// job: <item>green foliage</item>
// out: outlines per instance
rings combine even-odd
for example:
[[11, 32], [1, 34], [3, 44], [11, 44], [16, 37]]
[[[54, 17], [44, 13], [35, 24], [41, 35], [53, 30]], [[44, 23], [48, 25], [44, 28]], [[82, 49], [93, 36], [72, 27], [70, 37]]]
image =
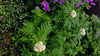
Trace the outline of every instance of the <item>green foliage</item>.
[[[5, 44], [4, 46], [0, 47], [1, 48], [3, 48], [3, 51], [0, 51], [0, 55], [6, 54], [10, 56], [15, 56], [13, 55], [22, 56], [100, 56], [100, 17], [99, 19], [96, 15], [92, 15], [90, 18], [83, 10], [85, 4], [86, 4], [86, 8], [88, 8], [87, 3], [82, 3], [84, 4], [77, 8], [75, 6], [75, 2], [80, 3], [80, 1], [76, 0], [70, 0], [70, 1], [65, 3], [61, 5], [60, 6], [59, 2], [54, 3], [53, 4], [54, 0], [45, 0], [51, 3], [49, 3], [51, 12], [42, 11], [42, 9], [40, 9], [44, 6], [41, 3], [43, 2], [40, 0], [25, 0], [27, 1], [22, 0], [18, 0], [14, 1], [14, 0], [10, 2], [6, 1], [2, 1], [4, 2], [0, 4], [0, 15], [4, 17], [0, 20], [0, 30], [3, 30], [4, 33], [0, 35], [0, 41], [2, 45]], [[42, 41], [46, 48], [44, 51], [40, 52], [35, 52], [34, 49], [35, 44], [39, 41]], [[86, 35], [84, 36], [80, 34], [80, 29], [83, 28], [84, 28], [86, 32]], [[72, 10], [75, 10], [77, 15], [75, 18], [72, 18], [71, 15]], [[41, 7], [36, 10], [33, 10], [36, 6], [40, 6]], [[29, 20], [24, 20], [27, 18]], [[31, 8], [32, 10], [30, 13]]]
[[17, 41], [19, 37], [18, 33], [19, 35], [20, 33], [20, 31], [17, 31], [19, 30], [17, 29], [22, 27], [22, 24], [24, 20], [19, 20], [25, 18], [27, 15], [27, 13], [23, 11], [26, 11], [26, 6], [23, 5], [23, 1], [22, 3], [18, 1], [11, 1], [11, 2], [7, 0], [8, 1], [4, 1], [0, 2], [0, 16], [4, 17], [1, 19], [0, 20], [0, 30], [4, 31], [3, 32], [2, 34], [0, 33], [1, 34], [0, 37], [0, 50], [1, 48], [0, 53], [2, 55], [8, 55], [8, 56], [17, 54], [19, 52], [15, 52], [18, 51], [15, 49], [19, 48], [18, 45], [19, 41]]
[[[9, 2], [11, 1], [2, 1], [2, 3], [0, 5], [0, 16], [4, 17], [0, 20], [0, 27], [2, 30], [8, 32], [6, 31], [10, 32], [14, 32], [13, 31], [16, 33], [18, 33], [18, 28], [23, 27], [21, 26], [24, 20], [19, 20], [24, 18], [28, 15], [27, 14], [26, 12], [23, 12], [27, 10], [25, 5], [22, 3], [24, 2], [14, 1]], [[18, 4], [17, 5], [17, 3], [18, 3]]]
[[[28, 46], [31, 46], [31, 48], [30, 48], [33, 51], [33, 47], [35, 43], [39, 41], [43, 41], [46, 44], [46, 42], [45, 41], [47, 41], [49, 33], [52, 31], [51, 20], [50, 20], [50, 17], [45, 14], [45, 12], [44, 13], [41, 10], [33, 10], [33, 13], [36, 13], [32, 16], [33, 21], [27, 21], [22, 24], [25, 26], [22, 29], [19, 30], [22, 31], [24, 35], [22, 38], [19, 39], [21, 40], [28, 44]], [[24, 46], [24, 50], [28, 50], [23, 52], [22, 52], [22, 55], [25, 55], [25, 53], [28, 53], [28, 54], [26, 54], [26, 56], [28, 55], [32, 55], [32, 54], [30, 54], [31, 52], [28, 49], [25, 49], [25, 46]], [[36, 55], [36, 54], [33, 54], [33, 55]], [[24, 44], [23, 44], [24, 45]], [[30, 53], [29, 52], [30, 52]]]
[[93, 28], [94, 32], [92, 33], [96, 35], [93, 36], [93, 40], [91, 40], [92, 47], [94, 50], [93, 55], [100, 55], [100, 18], [96, 17], [98, 16], [92, 15], [91, 20], [92, 20]]
[[23, 12], [27, 10], [27, 8], [24, 4], [23, 1], [19, 2], [20, 1], [13, 1], [15, 2], [10, 1], [12, 2], [7, 1], [3, 1], [1, 5], [2, 7], [2, 9], [0, 13], [3, 17], [4, 15], [4, 18], [8, 19], [8, 18], [21, 19], [26, 17], [27, 15], [27, 13]]
[[[100, 47], [98, 44], [100, 39], [95, 36], [97, 36], [96, 33], [94, 33], [93, 25], [95, 24], [99, 24], [100, 23], [95, 23], [93, 24], [94, 20], [95, 21], [93, 17], [92, 17], [93, 22], [89, 21], [91, 20], [89, 16], [83, 11], [79, 10], [76, 10], [78, 9], [74, 7], [76, 6], [67, 6], [72, 4], [68, 3], [67, 4], [61, 5], [61, 10], [57, 10], [57, 14], [56, 12], [55, 16], [51, 16], [49, 17], [46, 13], [41, 11], [40, 9], [36, 10], [32, 10], [33, 13], [35, 14], [30, 17], [34, 20], [32, 21], [27, 21], [24, 23], [24, 27], [21, 29], [19, 30], [23, 32], [24, 36], [20, 40], [24, 41], [24, 42], [29, 44], [24, 46], [26, 46], [26, 47], [30, 45], [31, 46], [33, 47], [35, 43], [41, 40], [42, 41], [46, 44], [46, 50], [40, 53], [36, 54], [32, 54], [30, 55], [35, 55], [40, 56], [38, 55], [46, 56], [44, 55], [51, 56], [63, 56], [67, 55], [70, 56], [74, 56], [79, 55], [77, 56], [86, 55], [99, 55], [99, 49], [100, 51], [99, 47]], [[74, 9], [76, 11], [77, 15], [77, 17], [73, 18], [71, 16], [71, 11]], [[84, 36], [83, 37], [80, 33], [80, 29], [83, 28], [84, 28], [86, 32], [86, 35]], [[30, 47], [26, 53], [34, 53], [33, 48], [31, 49], [31, 47]], [[51, 20], [52, 22], [52, 27], [50, 26], [51, 24]], [[95, 25], [96, 28], [100, 26]], [[33, 52], [29, 51], [29, 50], [30, 48], [32, 51]], [[24, 55], [25, 52], [21, 53]], [[25, 50], [26, 49], [27, 51], [27, 48], [23, 49]], [[52, 28], [52, 32], [51, 30]], [[98, 45], [95, 45], [96, 44]]]

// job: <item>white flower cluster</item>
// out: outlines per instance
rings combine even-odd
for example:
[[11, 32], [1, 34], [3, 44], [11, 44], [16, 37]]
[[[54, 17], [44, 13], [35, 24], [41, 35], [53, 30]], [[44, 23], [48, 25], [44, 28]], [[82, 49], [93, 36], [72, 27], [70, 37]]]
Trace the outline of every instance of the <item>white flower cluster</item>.
[[39, 41], [39, 42], [35, 44], [34, 49], [35, 52], [40, 52], [44, 51], [46, 47], [45, 48], [45, 44], [44, 46], [42, 41]]
[[76, 17], [77, 15], [75, 11], [76, 10], [72, 10], [71, 14], [72, 18]]
[[84, 36], [86, 33], [84, 28], [81, 28], [80, 30], [80, 34]]

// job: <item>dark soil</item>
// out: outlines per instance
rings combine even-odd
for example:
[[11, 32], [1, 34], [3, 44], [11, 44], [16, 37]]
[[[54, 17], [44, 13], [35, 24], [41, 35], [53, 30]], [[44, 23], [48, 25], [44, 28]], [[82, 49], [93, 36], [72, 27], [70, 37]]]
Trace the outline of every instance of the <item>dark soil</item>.
[[99, 18], [100, 16], [100, 0], [97, 1], [99, 2], [95, 1], [93, 1], [97, 4], [94, 6], [95, 5], [91, 5], [91, 8], [89, 10], [85, 9], [84, 10], [89, 16], [93, 16], [91, 15], [94, 14], [98, 16]]

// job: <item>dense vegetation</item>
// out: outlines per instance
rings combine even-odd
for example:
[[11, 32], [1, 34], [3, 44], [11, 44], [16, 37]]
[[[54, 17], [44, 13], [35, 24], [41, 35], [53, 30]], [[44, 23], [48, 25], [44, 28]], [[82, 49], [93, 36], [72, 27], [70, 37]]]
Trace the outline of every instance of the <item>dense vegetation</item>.
[[[85, 8], [88, 10], [91, 8], [90, 4], [91, 5], [95, 6], [96, 5], [93, 0], [24, 0], [26, 1], [22, 0], [0, 0], [0, 56], [100, 56], [100, 18], [97, 16], [93, 14], [92, 16], [87, 15], [83, 9]], [[98, 0], [94, 0], [96, 1]]]

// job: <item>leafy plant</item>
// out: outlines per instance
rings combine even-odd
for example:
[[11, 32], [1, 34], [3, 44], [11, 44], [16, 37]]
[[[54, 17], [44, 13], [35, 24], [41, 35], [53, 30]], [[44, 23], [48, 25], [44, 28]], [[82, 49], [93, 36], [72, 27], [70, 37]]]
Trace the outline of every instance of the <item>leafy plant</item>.
[[[35, 52], [30, 53], [32, 52], [28, 51], [31, 49], [31, 51], [33, 51], [33, 47], [35, 43], [39, 41], [39, 40], [44, 42], [46, 44], [45, 40], [46, 41], [47, 41], [49, 33], [50, 33], [52, 29], [50, 17], [45, 14], [45, 11], [44, 13], [40, 10], [33, 10], [33, 14], [35, 11], [35, 15], [32, 16], [33, 21], [27, 21], [23, 23], [24, 25], [25, 26], [21, 29], [19, 30], [23, 32], [23, 34], [26, 34], [21, 38], [19, 39], [21, 40], [28, 44], [27, 47], [32, 46], [28, 49], [25, 49], [24, 43], [23, 46], [24, 50], [28, 50], [24, 52], [22, 52], [22, 55], [25, 55], [25, 53], [29, 52], [28, 53], [27, 55], [26, 53], [26, 56], [29, 55], [33, 55], [31, 54]], [[37, 54], [32, 54], [35, 55]], [[21, 50], [22, 50], [22, 49], [21, 48]]]
[[[83, 11], [84, 5], [86, 5], [87, 9], [89, 5], [87, 3], [89, 2], [85, 2], [79, 7], [78, 8], [75, 6], [76, 4], [75, 2], [79, 3], [82, 1], [72, 0], [68, 1], [64, 3], [61, 5], [58, 3], [61, 1], [54, 3], [53, 2], [55, 1], [51, 0], [47, 0], [48, 3], [49, 1], [50, 8], [48, 9], [52, 10], [50, 12], [42, 11], [41, 7], [42, 9], [43, 6], [41, 5], [42, 1], [32, 0], [27, 0], [25, 1], [21, 0], [17, 0], [15, 1], [10, 1], [12, 2], [4, 1], [3, 2], [1, 8], [0, 6], [1, 10], [0, 15], [4, 17], [1, 19], [0, 20], [1, 24], [0, 25], [1, 29], [0, 30], [3, 30], [3, 32], [0, 36], [0, 39], [3, 39], [0, 42], [5, 44], [7, 44], [2, 47], [4, 51], [0, 51], [0, 54], [3, 55], [7, 55], [12, 56], [16, 55], [23, 56], [96, 56], [94, 55], [99, 56], [100, 54], [100, 22], [99, 18], [95, 15], [89, 16]], [[42, 41], [46, 48], [44, 51], [40, 52], [38, 52], [34, 51], [34, 47], [35, 45], [38, 41]], [[75, 18], [74, 16], [73, 18], [72, 15], [71, 16], [73, 9], [76, 14]], [[83, 36], [81, 33], [80, 29], [84, 29], [85, 34]], [[40, 8], [34, 9], [36, 10], [32, 9], [36, 6], [40, 6]], [[36, 3], [33, 2], [35, 1]], [[25, 7], [24, 5], [25, 3]], [[12, 9], [13, 7], [13, 11]]]

